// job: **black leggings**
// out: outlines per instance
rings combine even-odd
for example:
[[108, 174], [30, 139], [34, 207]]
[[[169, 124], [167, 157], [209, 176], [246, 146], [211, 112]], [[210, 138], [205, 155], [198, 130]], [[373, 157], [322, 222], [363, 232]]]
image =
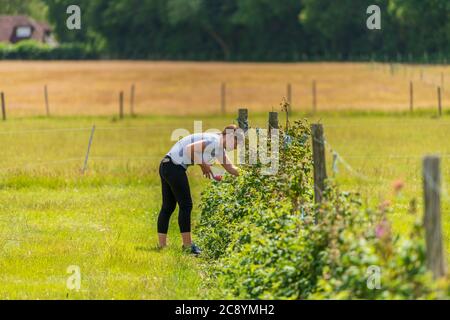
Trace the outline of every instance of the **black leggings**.
[[167, 234], [169, 225], [170, 218], [176, 207], [177, 202], [178, 203], [179, 209], [178, 222], [181, 233], [190, 232], [191, 230], [191, 212], [193, 207], [189, 184], [185, 169], [181, 165], [177, 165], [170, 161], [168, 162], [161, 162], [159, 170], [162, 187], [162, 207], [158, 219], [158, 233]]

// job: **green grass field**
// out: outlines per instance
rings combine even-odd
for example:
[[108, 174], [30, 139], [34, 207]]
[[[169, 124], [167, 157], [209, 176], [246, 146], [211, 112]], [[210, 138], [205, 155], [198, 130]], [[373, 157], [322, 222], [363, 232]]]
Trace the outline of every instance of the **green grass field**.
[[[172, 144], [170, 137], [175, 128], [185, 128], [193, 132], [193, 120], [203, 120], [203, 129], [220, 128], [233, 121], [234, 115], [227, 116], [151, 117], [128, 118], [122, 121], [114, 121], [107, 117], [53, 118], [16, 118], [0, 124], [0, 271], [0, 299], [180, 299], [201, 298], [205, 296], [202, 280], [201, 260], [182, 254], [176, 219], [172, 219], [169, 236], [170, 247], [163, 251], [156, 250], [156, 219], [161, 201], [157, 168], [160, 159]], [[344, 189], [360, 192], [370, 207], [389, 199], [396, 213], [391, 215], [396, 232], [408, 232], [412, 222], [422, 215], [421, 157], [428, 153], [440, 153], [442, 157], [442, 171], [444, 186], [448, 186], [450, 181], [450, 146], [447, 139], [450, 134], [450, 117], [436, 119], [427, 111], [415, 116], [378, 113], [324, 113], [309, 119], [324, 123], [327, 142], [349, 165], [339, 164], [335, 178]], [[201, 190], [209, 186], [196, 167], [189, 172], [195, 205], [198, 205]], [[68, 277], [67, 268], [72, 265], [79, 266], [81, 273], [81, 288], [79, 292], [69, 290], [66, 285]], [[444, 190], [442, 201], [446, 251], [450, 248], [448, 216], [450, 204], [448, 192]], [[83, 163], [91, 127], [95, 123], [96, 128], [88, 171], [83, 175], [80, 171]], [[264, 126], [266, 114], [250, 114], [250, 125]], [[394, 195], [392, 185], [395, 180], [403, 180], [405, 187], [399, 195]], [[328, 171], [332, 176], [332, 154], [328, 153]], [[194, 207], [194, 229], [199, 216], [199, 209]], [[417, 210], [411, 209], [410, 201], [416, 198]]]

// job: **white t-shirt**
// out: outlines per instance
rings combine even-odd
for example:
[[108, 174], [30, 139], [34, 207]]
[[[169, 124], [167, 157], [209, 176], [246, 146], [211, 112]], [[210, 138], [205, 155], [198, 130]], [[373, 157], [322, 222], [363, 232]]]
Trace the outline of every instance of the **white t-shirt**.
[[[171, 149], [167, 154], [172, 160], [176, 164], [182, 165], [185, 169], [189, 165], [194, 164], [190, 156], [186, 151], [186, 147], [191, 144], [203, 140], [206, 144], [205, 150], [203, 152], [203, 162], [212, 164], [217, 158], [222, 157], [224, 150], [220, 143], [221, 135], [216, 133], [197, 133], [185, 137], [178, 141]], [[201, 149], [199, 149], [197, 153], [201, 153]]]

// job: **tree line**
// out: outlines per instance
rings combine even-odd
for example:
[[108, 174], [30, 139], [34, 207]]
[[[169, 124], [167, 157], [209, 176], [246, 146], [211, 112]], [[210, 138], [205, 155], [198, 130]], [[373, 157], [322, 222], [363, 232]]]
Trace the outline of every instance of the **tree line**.
[[[0, 0], [9, 4], [9, 12], [20, 7], [21, 12], [41, 16], [44, 12], [60, 42], [82, 43], [100, 52], [106, 58], [254, 61], [359, 60], [444, 61], [450, 52], [450, 1], [443, 0], [251, 0], [31, 0]], [[82, 14], [82, 30], [69, 30], [66, 25], [68, 5], [79, 4]], [[381, 10], [381, 30], [368, 30], [366, 23], [369, 16], [366, 11], [370, 5], [377, 5]], [[6, 10], [7, 6], [2, 6], [2, 13]]]

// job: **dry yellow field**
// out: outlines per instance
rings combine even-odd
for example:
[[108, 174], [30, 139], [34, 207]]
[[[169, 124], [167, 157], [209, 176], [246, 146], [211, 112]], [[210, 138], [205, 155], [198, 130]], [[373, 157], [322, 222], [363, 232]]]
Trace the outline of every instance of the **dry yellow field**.
[[[97, 115], [114, 114], [118, 112], [118, 97], [121, 90], [125, 92], [125, 112], [129, 111], [130, 86], [136, 84], [136, 113], [174, 115], [220, 113], [220, 90], [222, 81], [227, 83], [227, 112], [233, 112], [242, 105], [253, 111], [265, 111], [277, 108], [282, 98], [286, 96], [287, 83], [292, 83], [292, 99], [294, 111], [307, 111], [312, 109], [312, 81], [317, 81], [317, 110], [409, 110], [409, 82], [414, 81], [415, 108], [431, 108], [437, 105], [436, 86], [447, 83], [450, 89], [450, 67], [394, 65], [393, 70], [390, 65], [363, 63], [309, 63], [287, 64], [153, 62], [127, 62], [109, 61], [81, 62], [16, 62], [2, 61], [0, 65], [0, 90], [5, 92], [9, 116], [45, 115], [44, 86], [48, 84], [51, 114], [56, 115]], [[450, 104], [450, 91], [443, 90], [443, 106]]]

